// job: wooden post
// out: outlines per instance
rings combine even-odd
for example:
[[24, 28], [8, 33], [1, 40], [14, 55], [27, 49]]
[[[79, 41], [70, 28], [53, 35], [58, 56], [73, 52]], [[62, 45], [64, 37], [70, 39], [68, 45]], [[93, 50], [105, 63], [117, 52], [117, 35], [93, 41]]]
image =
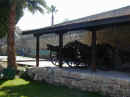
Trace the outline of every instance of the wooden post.
[[91, 52], [92, 54], [91, 59], [92, 57], [91, 61], [91, 65], [92, 71], [96, 72], [96, 31], [94, 31], [96, 30], [92, 31], [92, 52]]
[[36, 67], [39, 67], [39, 41], [40, 43], [39, 38], [40, 36], [36, 36]]
[[63, 62], [62, 52], [63, 44], [63, 33], [61, 31], [59, 34], [59, 66], [61, 69]]

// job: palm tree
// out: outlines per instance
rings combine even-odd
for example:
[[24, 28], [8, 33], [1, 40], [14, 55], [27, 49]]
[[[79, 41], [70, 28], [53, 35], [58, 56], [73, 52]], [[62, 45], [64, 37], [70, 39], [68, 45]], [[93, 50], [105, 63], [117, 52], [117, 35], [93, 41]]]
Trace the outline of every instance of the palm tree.
[[49, 13], [51, 12], [52, 16], [51, 17], [51, 25], [54, 25], [54, 13], [56, 13], [58, 11], [54, 5], [51, 5]]
[[32, 12], [32, 13], [36, 13], [34, 12], [38, 11], [42, 13], [44, 12], [43, 8], [48, 9], [48, 7], [45, 1], [43, 0], [8, 0], [9, 2], [9, 9], [10, 9], [9, 11], [8, 30], [7, 42], [8, 46], [8, 67], [10, 68], [17, 69], [16, 61], [15, 50], [15, 38], [14, 36], [15, 26], [18, 21], [22, 16], [23, 14], [23, 9], [28, 8], [28, 10]]

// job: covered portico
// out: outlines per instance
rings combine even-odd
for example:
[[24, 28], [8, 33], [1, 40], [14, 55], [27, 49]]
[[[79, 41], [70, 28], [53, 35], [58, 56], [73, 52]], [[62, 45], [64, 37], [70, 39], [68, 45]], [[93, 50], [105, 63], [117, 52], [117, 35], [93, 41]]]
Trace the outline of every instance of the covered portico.
[[94, 71], [96, 71], [96, 55], [95, 57], [96, 51], [96, 33], [97, 31], [106, 27], [108, 27], [112, 25], [129, 24], [130, 24], [130, 15], [121, 15], [123, 16], [119, 16], [106, 18], [95, 20], [87, 21], [89, 20], [84, 21], [74, 22], [75, 23], [71, 22], [59, 24], [52, 26], [40, 29], [25, 31], [23, 31], [23, 35], [33, 34], [36, 39], [36, 63], [38, 67], [39, 65], [39, 48], [40, 42], [39, 40], [41, 35], [47, 34], [54, 33], [58, 35], [59, 35], [59, 46], [60, 50], [59, 51], [60, 55], [59, 55], [60, 57], [59, 62], [59, 66], [62, 67], [63, 60], [62, 55], [63, 42], [63, 37], [64, 33], [66, 33], [70, 31], [79, 30], [87, 30], [92, 32], [92, 38], [91, 42], [92, 50], [91, 55], [92, 53], [91, 68]]

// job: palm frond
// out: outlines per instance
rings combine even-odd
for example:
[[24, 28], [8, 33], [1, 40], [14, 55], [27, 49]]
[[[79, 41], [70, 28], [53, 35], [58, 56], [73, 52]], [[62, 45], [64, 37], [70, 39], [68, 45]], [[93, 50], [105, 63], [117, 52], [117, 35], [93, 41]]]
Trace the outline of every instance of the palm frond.
[[[44, 13], [44, 11], [46, 8], [47, 11], [49, 7], [48, 7], [46, 2], [44, 1], [46, 0], [26, 0], [25, 7], [26, 8], [27, 8], [33, 13], [35, 13], [35, 11], [40, 11], [38, 12]], [[45, 9], [43, 9], [44, 7]]]
[[51, 5], [51, 7], [49, 8], [47, 13], [53, 13], [51, 12], [55, 13], [59, 11], [57, 10], [55, 5]]

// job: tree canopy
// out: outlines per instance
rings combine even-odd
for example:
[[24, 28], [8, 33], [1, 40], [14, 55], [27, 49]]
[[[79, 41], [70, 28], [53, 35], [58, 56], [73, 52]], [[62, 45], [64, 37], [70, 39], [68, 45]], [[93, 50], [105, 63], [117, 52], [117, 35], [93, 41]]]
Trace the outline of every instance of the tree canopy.
[[16, 0], [16, 24], [18, 22], [21, 17], [22, 17], [24, 13], [24, 9], [27, 8], [30, 12], [35, 13], [37, 11], [41, 12], [39, 13], [44, 13], [45, 9], [49, 9], [49, 8], [46, 3], [45, 0]]
[[0, 0], [0, 13], [1, 11], [0, 18], [0, 38], [4, 37], [7, 33], [8, 31], [8, 22], [9, 10], [9, 6], [11, 6], [12, 2], [12, 1], [16, 1], [16, 25], [20, 19], [24, 14], [24, 9], [27, 8], [30, 12], [35, 13], [37, 11], [42, 12], [40, 13], [44, 13], [45, 10], [43, 9], [49, 9], [49, 8], [44, 0]]
[[8, 24], [7, 26], [8, 22], [8, 8], [0, 8], [0, 13], [1, 11], [0, 18], [0, 38], [4, 37], [6, 35], [8, 31], [7, 27], [8, 29]]

